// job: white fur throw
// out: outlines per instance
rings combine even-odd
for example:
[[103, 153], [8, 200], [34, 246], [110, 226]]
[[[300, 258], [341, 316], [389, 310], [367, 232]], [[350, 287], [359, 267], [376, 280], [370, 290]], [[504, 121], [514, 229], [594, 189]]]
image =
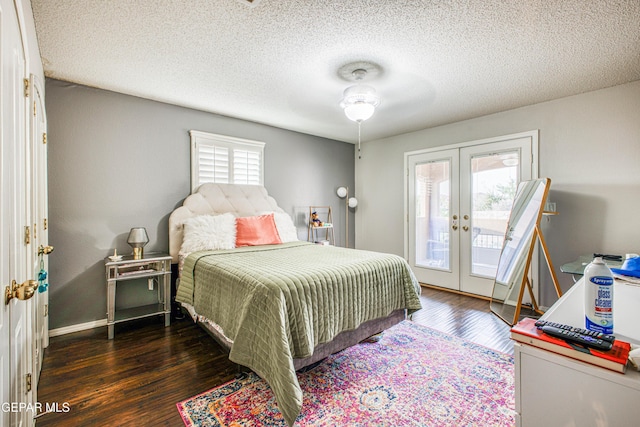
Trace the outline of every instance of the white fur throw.
[[204, 250], [208, 250], [231, 249], [235, 248], [236, 234], [236, 222], [234, 214], [229, 213], [225, 213], [220, 215], [200, 215], [184, 220], [184, 237], [180, 251], [180, 255], [185, 256], [192, 252]]

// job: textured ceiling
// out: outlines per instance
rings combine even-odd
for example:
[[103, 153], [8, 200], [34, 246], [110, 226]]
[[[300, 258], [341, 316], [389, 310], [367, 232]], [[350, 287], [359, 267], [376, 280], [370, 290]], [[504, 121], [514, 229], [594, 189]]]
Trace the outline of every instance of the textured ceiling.
[[640, 0], [387, 0], [261, 0], [257, 1], [233, 0], [32, 0], [37, 33], [46, 76], [339, 140], [357, 141], [357, 126], [345, 117], [339, 106], [343, 90], [351, 84], [339, 70], [346, 64], [361, 61], [376, 63], [381, 70], [366, 82], [377, 89], [382, 101], [373, 117], [362, 124], [362, 140], [371, 140], [479, 116], [624, 83], [640, 79]]

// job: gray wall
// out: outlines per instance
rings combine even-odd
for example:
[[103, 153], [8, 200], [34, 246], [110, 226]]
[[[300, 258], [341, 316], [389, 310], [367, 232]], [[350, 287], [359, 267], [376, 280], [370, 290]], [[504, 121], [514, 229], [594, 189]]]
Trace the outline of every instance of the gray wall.
[[[404, 255], [404, 183], [403, 164], [405, 152], [539, 129], [539, 175], [551, 178], [550, 200], [556, 203], [560, 215], [543, 222], [543, 231], [562, 288], [566, 290], [574, 283], [569, 275], [560, 273], [559, 266], [575, 259], [578, 255], [596, 252], [620, 254], [640, 251], [640, 225], [638, 221], [640, 209], [640, 81], [539, 104], [363, 144], [362, 160], [356, 161], [356, 187], [359, 203], [356, 215], [356, 247], [365, 249], [386, 251]], [[550, 277], [541, 263], [541, 299], [543, 304], [551, 304], [555, 299]]]
[[[266, 142], [265, 157], [265, 186], [297, 223], [302, 240], [306, 238], [305, 215], [310, 204], [333, 205], [337, 244], [344, 244], [344, 203], [334, 195], [336, 187], [347, 184], [354, 189], [354, 153], [352, 145], [166, 104], [48, 79], [45, 91], [49, 124], [49, 159], [50, 243], [57, 248], [50, 258], [50, 325], [51, 329], [104, 319], [107, 304], [102, 260], [116, 248], [123, 253], [130, 251], [125, 238], [131, 226], [147, 226], [151, 241], [146, 250], [168, 250], [167, 223], [169, 214], [189, 193], [189, 129], [194, 129]], [[403, 164], [404, 152], [540, 129], [539, 175], [552, 178], [551, 197], [561, 214], [542, 225], [564, 291], [572, 285], [571, 277], [559, 272], [559, 266], [581, 255], [596, 251], [621, 254], [640, 250], [640, 227], [636, 222], [640, 201], [640, 81], [628, 84], [363, 144], [363, 158], [356, 161], [355, 192], [360, 204], [350, 216], [350, 243], [355, 235], [358, 248], [404, 254], [403, 208], [404, 187]], [[542, 304], [550, 305], [554, 298], [548, 274], [542, 270]], [[138, 299], [145, 295], [121, 293], [127, 298]]]
[[[344, 205], [334, 191], [341, 185], [354, 186], [354, 145], [311, 136], [267, 126], [51, 79], [46, 80], [46, 106], [48, 118], [49, 241], [56, 249], [50, 257], [50, 329], [106, 319], [106, 288], [103, 259], [115, 249], [124, 254], [132, 252], [126, 241], [129, 228], [136, 226], [146, 227], [150, 238], [146, 251], [168, 251], [168, 216], [190, 192], [190, 142], [188, 131], [192, 129], [265, 142], [265, 186], [281, 207], [293, 216], [302, 240], [307, 239], [306, 216], [309, 205], [331, 205], [333, 209], [337, 244], [344, 244]], [[118, 303], [142, 302], [154, 295], [136, 285], [119, 287]], [[350, 243], [354, 240], [354, 225], [350, 224]]]

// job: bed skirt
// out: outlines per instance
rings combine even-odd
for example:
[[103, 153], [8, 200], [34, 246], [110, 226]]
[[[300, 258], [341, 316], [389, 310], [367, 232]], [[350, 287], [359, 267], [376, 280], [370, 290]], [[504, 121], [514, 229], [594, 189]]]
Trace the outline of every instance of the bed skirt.
[[[305, 358], [293, 358], [294, 370], [298, 370], [315, 363], [323, 359], [332, 354], [352, 346], [365, 339], [377, 334], [406, 319], [407, 316], [406, 309], [400, 309], [394, 311], [387, 317], [366, 321], [354, 330], [344, 331], [340, 333], [331, 341], [316, 346], [312, 355]], [[217, 328], [210, 322], [197, 315], [193, 307], [188, 304], [182, 304], [184, 309], [189, 313], [190, 317], [220, 344], [228, 354], [230, 350], [232, 342]]]

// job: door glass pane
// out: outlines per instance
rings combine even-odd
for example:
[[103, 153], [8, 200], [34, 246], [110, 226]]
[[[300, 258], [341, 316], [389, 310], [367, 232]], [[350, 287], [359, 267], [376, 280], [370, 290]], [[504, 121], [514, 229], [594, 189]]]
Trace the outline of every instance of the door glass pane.
[[444, 160], [416, 165], [415, 170], [415, 186], [416, 208], [415, 216], [416, 226], [416, 266], [448, 270], [450, 265], [450, 240], [449, 229], [451, 184], [450, 173], [450, 160]]
[[472, 183], [471, 205], [472, 209], [471, 222], [472, 239], [471, 274], [488, 277], [495, 277], [497, 266], [511, 208], [519, 179], [518, 175], [519, 151], [511, 151], [492, 154], [475, 156], [471, 159], [472, 177]]

